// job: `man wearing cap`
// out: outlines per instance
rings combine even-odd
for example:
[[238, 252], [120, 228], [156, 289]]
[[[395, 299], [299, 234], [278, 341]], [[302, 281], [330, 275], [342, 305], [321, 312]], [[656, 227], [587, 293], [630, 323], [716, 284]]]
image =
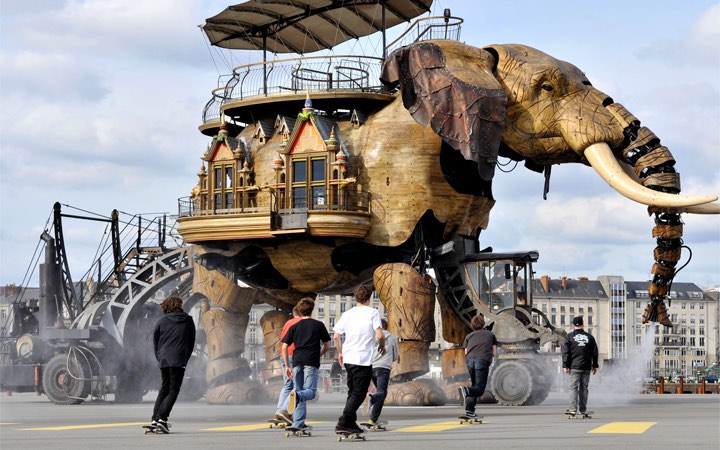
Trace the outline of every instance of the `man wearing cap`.
[[587, 409], [588, 386], [591, 372], [595, 374], [598, 367], [598, 348], [594, 338], [583, 329], [584, 322], [582, 316], [578, 316], [573, 319], [574, 332], [569, 333], [562, 347], [562, 361], [564, 372], [570, 374], [570, 407], [565, 413], [570, 414], [585, 414]]

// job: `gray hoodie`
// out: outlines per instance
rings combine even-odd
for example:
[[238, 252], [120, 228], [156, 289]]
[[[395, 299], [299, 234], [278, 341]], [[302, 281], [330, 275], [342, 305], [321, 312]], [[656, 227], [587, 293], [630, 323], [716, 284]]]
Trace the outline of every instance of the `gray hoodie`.
[[397, 340], [389, 331], [383, 329], [383, 334], [385, 338], [385, 345], [386, 353], [380, 356], [376, 346], [373, 352], [372, 365], [373, 368], [381, 367], [383, 368], [392, 369], [392, 362], [399, 360], [399, 356]]

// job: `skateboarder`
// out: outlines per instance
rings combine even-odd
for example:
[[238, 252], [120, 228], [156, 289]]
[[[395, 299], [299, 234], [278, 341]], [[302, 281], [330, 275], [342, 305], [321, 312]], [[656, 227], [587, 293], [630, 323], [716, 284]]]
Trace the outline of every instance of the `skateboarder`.
[[388, 330], [387, 332], [388, 324], [385, 319], [381, 319], [386, 350], [382, 355], [376, 346], [373, 352], [372, 367], [372, 381], [376, 388], [375, 394], [368, 394], [363, 407], [363, 412], [366, 416], [369, 409], [370, 415], [369, 424], [374, 425], [378, 424], [379, 420], [387, 393], [391, 369], [394, 361], [399, 361], [399, 354], [397, 340]]
[[[323, 323], [310, 317], [314, 308], [314, 300], [310, 298], [302, 298], [297, 305], [300, 320], [289, 328], [282, 342], [281, 352], [286, 369], [286, 376], [293, 379], [294, 388], [290, 391], [287, 411], [293, 414], [292, 428], [302, 431], [306, 428], [305, 422], [307, 401], [315, 398], [317, 387], [320, 359], [329, 349], [330, 336]], [[290, 362], [288, 352], [289, 346], [295, 344], [292, 365]]]
[[[380, 354], [385, 354], [385, 340], [378, 311], [369, 305], [372, 291], [368, 286], [362, 285], [355, 289], [356, 306], [342, 314], [339, 320], [334, 327], [334, 340], [340, 364], [346, 369], [347, 378], [348, 394], [343, 412], [335, 428], [336, 432], [346, 432], [361, 433], [365, 432], [357, 425], [357, 410], [366, 398], [372, 375], [372, 361], [373, 349], [376, 345]], [[341, 340], [342, 335], [346, 335], [344, 344]]]
[[590, 374], [595, 374], [598, 367], [598, 349], [595, 339], [583, 329], [584, 322], [582, 316], [578, 316], [573, 319], [574, 332], [569, 333], [562, 347], [562, 365], [565, 373], [570, 373], [570, 407], [565, 413], [574, 415], [579, 414], [584, 415], [587, 410], [588, 389]]
[[466, 365], [470, 376], [472, 387], [461, 386], [459, 390], [465, 411], [464, 416], [471, 418], [479, 418], [475, 411], [477, 401], [484, 393], [487, 383], [489, 369], [493, 359], [496, 354], [497, 342], [495, 335], [490, 331], [484, 329], [485, 325], [484, 315], [478, 314], [471, 319], [471, 328], [474, 330], [466, 336], [463, 346], [465, 347]]
[[[283, 379], [284, 383], [280, 393], [274, 416], [274, 420], [284, 420], [289, 423], [293, 422], [291, 416], [287, 410], [288, 406], [289, 394], [294, 389], [293, 376], [287, 376], [285, 362], [281, 352], [281, 358]], [[286, 336], [288, 329], [301, 320], [297, 306], [295, 306], [292, 311], [293, 318], [287, 320], [282, 329], [280, 339], [281, 341]], [[292, 360], [295, 348], [294, 343], [288, 347], [288, 358], [290, 365], [289, 367], [292, 367]]]
[[152, 417], [152, 424], [165, 433], [169, 433], [167, 421], [179, 393], [183, 380], [185, 368], [192, 354], [194, 347], [196, 330], [192, 317], [182, 310], [182, 298], [170, 296], [161, 303], [161, 309], [164, 315], [157, 323], [153, 334], [154, 351], [161, 372], [162, 382], [154, 407]]

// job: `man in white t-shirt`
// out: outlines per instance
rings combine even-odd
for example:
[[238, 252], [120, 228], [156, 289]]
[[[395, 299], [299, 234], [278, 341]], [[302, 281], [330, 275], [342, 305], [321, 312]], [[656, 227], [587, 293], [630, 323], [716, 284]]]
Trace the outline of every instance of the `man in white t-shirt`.
[[[354, 292], [357, 302], [356, 306], [345, 312], [334, 327], [334, 340], [340, 364], [346, 369], [347, 377], [348, 394], [345, 407], [336, 426], [336, 431], [347, 431], [361, 433], [364, 431], [357, 425], [357, 410], [365, 399], [372, 376], [372, 360], [374, 347], [377, 343], [379, 353], [385, 353], [385, 343], [380, 316], [377, 310], [369, 306], [370, 298], [372, 291], [369, 287], [363, 285], [358, 287]], [[345, 338], [344, 343], [340, 340], [343, 334]]]

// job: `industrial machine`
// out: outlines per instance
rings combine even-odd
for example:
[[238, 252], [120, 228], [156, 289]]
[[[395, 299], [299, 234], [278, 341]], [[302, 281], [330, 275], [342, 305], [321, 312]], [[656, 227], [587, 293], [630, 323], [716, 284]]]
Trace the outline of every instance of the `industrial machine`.
[[[39, 264], [40, 294], [38, 299], [13, 302], [2, 339], [2, 361], [0, 365], [0, 389], [11, 391], [45, 393], [54, 404], [79, 404], [90, 396], [101, 398], [112, 392], [117, 402], [140, 401], [144, 393], [156, 386], [158, 378], [151, 336], [154, 325], [161, 314], [155, 295], [162, 288], [172, 285], [174, 294], [186, 297], [189, 291], [188, 277], [192, 269], [192, 248], [183, 246], [165, 246], [165, 240], [172, 232], [164, 216], [149, 219], [136, 216], [131, 221], [121, 222], [117, 210], [109, 217], [62, 214], [60, 202], [54, 205], [52, 228], [42, 233], [41, 239], [45, 246], [44, 262]], [[82, 282], [74, 283], [69, 269], [62, 218], [69, 218], [107, 222], [109, 230], [89, 271], [82, 276]], [[193, 358], [193, 367], [188, 368], [187, 377], [193, 380], [184, 390], [186, 395], [198, 398], [204, 393], [204, 366], [201, 358]]]

